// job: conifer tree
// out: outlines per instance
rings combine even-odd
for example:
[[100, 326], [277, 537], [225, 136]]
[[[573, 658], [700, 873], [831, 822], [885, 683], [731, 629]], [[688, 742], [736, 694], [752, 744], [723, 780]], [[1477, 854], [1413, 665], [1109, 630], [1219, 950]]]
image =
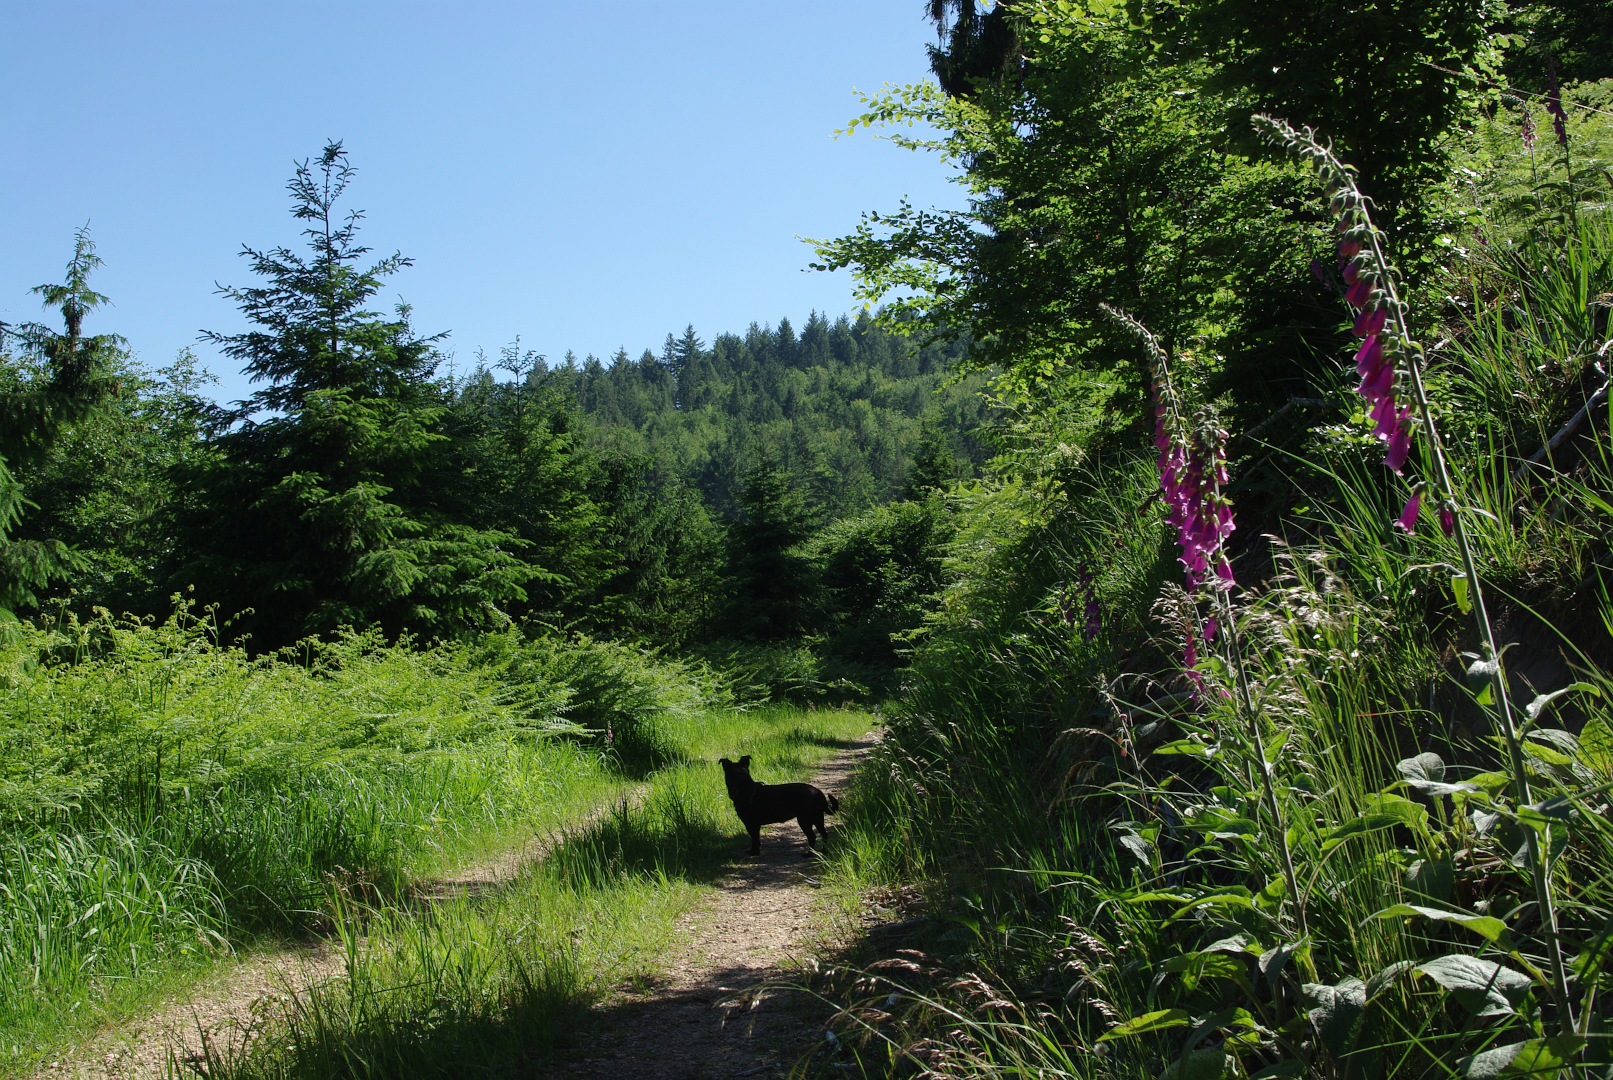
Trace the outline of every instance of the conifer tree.
[[67, 427], [84, 419], [118, 387], [108, 373], [125, 346], [117, 335], [84, 335], [84, 317], [108, 300], [88, 287], [88, 275], [101, 264], [86, 227], [75, 234], [75, 250], [62, 283], [34, 287], [46, 307], [59, 310], [65, 328], [59, 332], [36, 322], [13, 328], [0, 323], [0, 347], [8, 336], [17, 340], [25, 353], [21, 364], [0, 352], [0, 508], [0, 621], [13, 619], [18, 609], [38, 602], [37, 590], [64, 576], [79, 562], [76, 554], [57, 538], [13, 539], [13, 533], [30, 505], [14, 472], [40, 461]]
[[815, 529], [815, 517], [802, 494], [792, 487], [788, 474], [770, 463], [761, 463], [747, 471], [738, 500], [741, 517], [728, 526], [728, 572], [732, 599], [724, 622], [726, 632], [738, 638], [783, 639], [800, 633], [808, 626], [816, 606], [817, 581], [813, 561], [798, 549]]
[[365, 248], [357, 242], [358, 211], [339, 218], [335, 207], [354, 174], [340, 142], [332, 142], [313, 165], [302, 161], [287, 186], [311, 254], [305, 256], [283, 248], [242, 250], [265, 283], [252, 288], [221, 288], [254, 325], [247, 333], [204, 335], [265, 386], [226, 418], [231, 426], [215, 441], [216, 456], [186, 477], [187, 498], [178, 515], [191, 552], [175, 579], [232, 612], [251, 607], [246, 626], [258, 646], [278, 646], [306, 634], [378, 623], [388, 631], [446, 634], [502, 621], [501, 605], [524, 598], [522, 584], [536, 573], [513, 555], [520, 542], [505, 532], [475, 529], [442, 512], [443, 391], [432, 379], [442, 335], [420, 336], [411, 328], [408, 307], [400, 303], [390, 319], [368, 308], [385, 279], [411, 263], [399, 253], [361, 269]]

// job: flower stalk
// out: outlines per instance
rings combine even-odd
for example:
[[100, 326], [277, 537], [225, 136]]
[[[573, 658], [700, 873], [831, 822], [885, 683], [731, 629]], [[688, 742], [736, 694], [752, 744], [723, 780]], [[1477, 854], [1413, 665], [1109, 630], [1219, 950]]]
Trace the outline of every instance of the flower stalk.
[[1196, 670], [1199, 636], [1207, 647], [1220, 638], [1237, 691], [1236, 705], [1246, 723], [1263, 798], [1277, 837], [1283, 874], [1301, 938], [1307, 933], [1305, 913], [1281, 804], [1272, 781], [1276, 763], [1268, 759], [1256, 701], [1240, 658], [1231, 592], [1235, 579], [1223, 545], [1235, 527], [1230, 500], [1222, 490], [1229, 481], [1225, 448], [1228, 436], [1211, 408], [1197, 410], [1190, 428], [1185, 417], [1183, 404], [1171, 379], [1167, 354], [1141, 321], [1104, 303], [1101, 310], [1137, 337], [1149, 361], [1155, 401], [1155, 440], [1163, 495], [1168, 508], [1168, 521], [1177, 531], [1188, 594], [1210, 592], [1214, 612], [1198, 636], [1190, 629], [1183, 656], [1184, 668], [1198, 691], [1203, 692], [1203, 678]]
[[[1285, 148], [1316, 169], [1330, 198], [1330, 208], [1339, 221], [1340, 255], [1351, 290], [1345, 297], [1358, 311], [1354, 331], [1364, 339], [1356, 361], [1363, 380], [1359, 392], [1374, 402], [1375, 429], [1388, 445], [1385, 465], [1400, 474], [1418, 425], [1425, 435], [1433, 468], [1431, 477], [1416, 486], [1398, 523], [1410, 532], [1426, 490], [1435, 498], [1441, 530], [1456, 539], [1472, 607], [1489, 666], [1492, 699], [1512, 764], [1514, 800], [1520, 809], [1533, 803], [1520, 732], [1510, 702], [1501, 652], [1491, 624], [1464, 516], [1456, 512], [1455, 487], [1422, 376], [1422, 351], [1407, 332], [1405, 304], [1398, 294], [1394, 273], [1386, 253], [1386, 238], [1372, 221], [1370, 202], [1356, 184], [1354, 174], [1310, 128], [1299, 131], [1280, 119], [1259, 115], [1252, 118], [1256, 132], [1273, 145]], [[1550, 876], [1535, 829], [1525, 827], [1526, 852], [1549, 952], [1553, 995], [1562, 1032], [1571, 1035], [1576, 1029], [1559, 934], [1559, 921]], [[1402, 381], [1408, 384], [1414, 404], [1394, 412], [1394, 390]], [[1395, 417], [1385, 436], [1387, 416]]]

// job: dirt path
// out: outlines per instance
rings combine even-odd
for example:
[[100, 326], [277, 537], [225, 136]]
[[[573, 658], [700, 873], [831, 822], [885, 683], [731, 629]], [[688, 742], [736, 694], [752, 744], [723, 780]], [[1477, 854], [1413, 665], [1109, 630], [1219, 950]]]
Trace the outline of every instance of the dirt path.
[[[184, 995], [166, 1001], [153, 1014], [100, 1036], [75, 1053], [38, 1069], [31, 1080], [73, 1077], [85, 1080], [145, 1080], [167, 1076], [170, 1047], [181, 1064], [199, 1058], [204, 1045], [219, 1047], [236, 1044], [298, 991], [344, 974], [345, 966], [341, 951], [331, 939], [314, 938], [301, 945], [251, 953], [186, 989]], [[637, 804], [648, 788], [638, 784], [579, 820], [506, 850], [448, 876], [419, 883], [412, 896], [416, 903], [429, 904], [494, 891], [514, 878], [525, 864], [540, 859], [564, 838], [616, 809], [623, 800]]]
[[[744, 860], [716, 884], [719, 890], [682, 918], [677, 927], [677, 943], [667, 960], [668, 980], [645, 994], [623, 994], [608, 1006], [604, 1033], [595, 1043], [549, 1066], [541, 1075], [556, 1080], [708, 1080], [781, 1075], [821, 1033], [815, 1025], [816, 1010], [777, 985], [794, 979], [813, 922], [817, 861], [802, 857], [807, 850], [801, 831], [793, 822], [764, 828], [761, 857]], [[831, 793], [843, 793], [855, 766], [875, 740], [872, 735], [835, 756], [814, 776], [814, 782]]]
[[[820, 1034], [810, 1019], [815, 1013], [777, 985], [792, 980], [813, 921], [818, 861], [809, 858], [801, 830], [793, 822], [764, 829], [761, 857], [741, 859], [716, 885], [718, 890], [679, 920], [664, 983], [645, 993], [623, 992], [607, 1005], [602, 1034], [593, 1044], [550, 1065], [542, 1075], [587, 1080], [679, 1080], [719, 1076], [725, 1079], [780, 1075]], [[167, 1075], [170, 1047], [183, 1067], [207, 1043], [217, 1047], [236, 1043], [296, 991], [343, 974], [342, 951], [321, 939], [301, 947], [254, 954], [199, 983], [146, 1018], [98, 1038], [72, 1056], [39, 1069], [33, 1080], [70, 1076], [93, 1080], [146, 1080]], [[425, 904], [497, 889], [530, 861], [540, 859], [564, 834], [541, 836], [488, 862], [422, 886], [415, 895]], [[817, 772], [813, 781], [828, 791], [843, 794], [855, 766], [874, 741], [873, 735], [839, 753]], [[614, 801], [564, 831], [573, 831], [616, 806]]]

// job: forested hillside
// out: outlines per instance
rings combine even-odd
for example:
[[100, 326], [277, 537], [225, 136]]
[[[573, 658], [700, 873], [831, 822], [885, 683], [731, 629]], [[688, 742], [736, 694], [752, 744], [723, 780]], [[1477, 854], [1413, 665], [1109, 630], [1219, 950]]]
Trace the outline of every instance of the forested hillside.
[[[680, 647], [733, 637], [735, 604], [754, 602], [746, 563], [807, 542], [828, 524], [939, 489], [979, 470], [992, 426], [979, 377], [954, 376], [958, 345], [921, 347], [862, 312], [855, 321], [811, 313], [798, 337], [788, 319], [703, 343], [691, 325], [657, 354], [556, 363], [513, 346], [461, 373], [445, 363], [444, 334], [417, 334], [406, 307], [389, 317], [366, 308], [385, 281], [411, 263], [398, 253], [365, 266], [357, 214], [338, 205], [355, 171], [336, 143], [288, 184], [296, 218], [314, 221], [306, 256], [284, 248], [242, 250], [260, 283], [223, 289], [256, 329], [205, 338], [266, 386], [246, 401], [217, 406], [191, 352], [156, 372], [133, 361], [116, 335], [83, 336], [82, 320], [105, 301], [88, 284], [99, 257], [82, 231], [64, 283], [37, 290], [66, 325], [14, 328], [4, 370], [22, 444], [9, 452], [8, 611], [15, 614], [61, 607], [165, 617], [177, 592], [218, 611], [235, 637], [265, 651], [346, 626], [449, 639], [531, 619]], [[824, 590], [816, 555], [779, 583], [788, 612], [744, 616], [781, 626], [764, 640], [832, 632], [846, 617]], [[897, 561], [929, 558], [917, 548], [896, 554]]]
[[[839, 895], [879, 895], [892, 924], [850, 943], [809, 981], [835, 1014], [796, 1076], [1613, 1077], [1613, 397], [1613, 19], [1603, 3], [1440, 0], [933, 0], [932, 80], [871, 94], [849, 126], [934, 155], [970, 192], [968, 210], [880, 209], [815, 244], [817, 268], [851, 270], [863, 314], [669, 335], [659, 352], [556, 360], [512, 347], [465, 367], [410, 309], [371, 310], [405, 256], [371, 257], [350, 204], [361, 183], [339, 142], [299, 166], [288, 187], [304, 245], [245, 248], [247, 283], [222, 290], [253, 328], [208, 339], [262, 387], [248, 402], [216, 406], [191, 354], [155, 371], [134, 363], [91, 284], [97, 251], [82, 232], [41, 324], [7, 328], [0, 413], [0, 560], [5, 918], [0, 1016], [37, 1054], [103, 986], [254, 935], [341, 925], [360, 901], [418, 994], [352, 978], [342, 1009], [292, 1012], [213, 1075], [406, 1075], [523, 1068], [587, 1026], [578, 1016], [624, 968], [591, 943], [574, 964], [551, 915], [530, 941], [482, 914], [424, 929], [405, 917], [409, 881], [434, 851], [509, 832], [536, 787], [581, 806], [603, 776], [650, 778], [659, 800], [541, 880], [548, 912], [672, 896], [714, 864], [710, 759], [723, 739], [753, 739], [798, 773], [791, 746], [831, 747], [846, 714], [790, 731], [747, 718], [766, 703], [878, 703], [885, 733], [831, 837], [820, 881]], [[448, 975], [495, 955], [457, 998]], [[73, 864], [122, 883], [97, 893]], [[107, 922], [110, 895], [142, 919]]]

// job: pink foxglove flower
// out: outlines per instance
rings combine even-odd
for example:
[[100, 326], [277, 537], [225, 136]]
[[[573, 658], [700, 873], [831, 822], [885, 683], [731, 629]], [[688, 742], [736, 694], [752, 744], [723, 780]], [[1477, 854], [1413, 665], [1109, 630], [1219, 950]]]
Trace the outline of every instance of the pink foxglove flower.
[[1551, 115], [1554, 133], [1560, 145], [1567, 149], [1568, 143], [1568, 135], [1566, 127], [1566, 113], [1561, 103], [1560, 89], [1558, 84], [1555, 60], [1548, 62], [1548, 90], [1545, 106], [1546, 111]]
[[1410, 420], [1411, 406], [1408, 405], [1400, 412], [1396, 428], [1389, 440], [1384, 464], [1399, 476], [1409, 455], [1411, 445], [1412, 433]]
[[1354, 326], [1354, 332], [1357, 337], [1377, 336], [1384, 327], [1388, 309], [1384, 306], [1380, 305], [1375, 307], [1362, 310], [1356, 319]]
[[[1214, 593], [1230, 590], [1235, 583], [1233, 570], [1225, 554], [1225, 541], [1237, 527], [1231, 505], [1222, 490], [1229, 482], [1225, 448], [1227, 435], [1210, 409], [1194, 414], [1191, 430], [1171, 379], [1167, 355], [1147, 329], [1133, 318], [1105, 305], [1103, 310], [1137, 336], [1148, 356], [1155, 407], [1155, 441], [1161, 495], [1167, 507], [1167, 523], [1176, 531], [1187, 592], [1195, 593], [1207, 585]], [[1198, 655], [1196, 642], [1190, 633], [1183, 650], [1183, 664], [1196, 688], [1202, 689], [1202, 677], [1193, 671]]]
[[1416, 524], [1420, 515], [1421, 495], [1421, 489], [1414, 491], [1395, 524], [1409, 534], [1414, 534]]

